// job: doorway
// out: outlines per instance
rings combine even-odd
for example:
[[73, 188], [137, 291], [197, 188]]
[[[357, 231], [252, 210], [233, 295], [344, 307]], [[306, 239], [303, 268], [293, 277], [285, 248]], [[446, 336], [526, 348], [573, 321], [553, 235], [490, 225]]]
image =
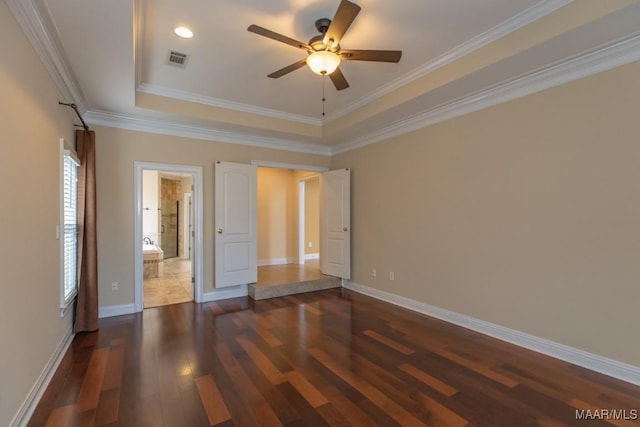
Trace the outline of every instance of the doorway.
[[[215, 225], [215, 289], [236, 286], [240, 286], [240, 292], [248, 284], [249, 295], [260, 287], [258, 268], [292, 264], [299, 266], [297, 213], [299, 204], [297, 197], [294, 203], [289, 203], [293, 198], [286, 197], [287, 189], [294, 188], [297, 194], [298, 182], [294, 179], [292, 186], [287, 186], [273, 196], [257, 191], [258, 182], [257, 169], [269, 170], [274, 169], [292, 173], [308, 168], [270, 162], [252, 161], [252, 165], [218, 161], [215, 165], [214, 219]], [[329, 171], [321, 167], [310, 167], [310, 171], [320, 175], [320, 240], [319, 244], [320, 270], [324, 275], [329, 275], [336, 279], [350, 279], [350, 233], [350, 172], [348, 168]], [[264, 239], [265, 232], [270, 238], [276, 228], [274, 224], [284, 224], [284, 228], [295, 227], [295, 237], [285, 233], [284, 239], [280, 239], [279, 252], [272, 251], [274, 239]], [[284, 219], [264, 214], [276, 211], [271, 208], [275, 200], [280, 200], [281, 211], [285, 210]], [[259, 213], [257, 208], [261, 203], [260, 199], [268, 199], [267, 208]], [[269, 251], [266, 255], [258, 248], [267, 242]], [[258, 220], [267, 221], [267, 226], [258, 225]]]
[[202, 294], [202, 168], [184, 166], [135, 162], [136, 205], [135, 220], [135, 289], [134, 302], [136, 311], [141, 311], [146, 308], [191, 301], [200, 302]]
[[258, 274], [257, 286], [289, 283], [321, 279], [319, 261], [319, 176], [317, 171], [277, 167], [257, 167], [257, 230]]

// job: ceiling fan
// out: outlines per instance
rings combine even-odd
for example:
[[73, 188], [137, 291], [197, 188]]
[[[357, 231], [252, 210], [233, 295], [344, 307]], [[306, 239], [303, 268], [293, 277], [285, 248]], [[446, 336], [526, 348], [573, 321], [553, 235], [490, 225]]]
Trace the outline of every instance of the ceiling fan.
[[311, 38], [309, 43], [304, 43], [256, 25], [249, 25], [248, 31], [261, 35], [306, 51], [308, 55], [306, 58], [287, 66], [268, 75], [271, 78], [278, 78], [307, 65], [314, 73], [322, 75], [329, 75], [337, 90], [347, 89], [349, 85], [339, 67], [340, 62], [344, 60], [353, 60], [398, 63], [403, 52], [388, 50], [352, 50], [342, 49], [339, 43], [361, 9], [361, 7], [347, 0], [342, 0], [332, 20], [325, 18], [318, 19], [314, 25], [321, 34]]

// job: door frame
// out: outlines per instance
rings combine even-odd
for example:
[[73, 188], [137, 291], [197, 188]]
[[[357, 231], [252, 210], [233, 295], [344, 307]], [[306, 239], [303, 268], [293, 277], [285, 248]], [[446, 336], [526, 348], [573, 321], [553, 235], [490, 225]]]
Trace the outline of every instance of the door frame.
[[134, 226], [134, 312], [140, 312], [144, 310], [143, 287], [143, 259], [142, 248], [143, 236], [142, 217], [143, 213], [142, 192], [142, 183], [143, 171], [148, 170], [163, 172], [189, 174], [193, 177], [192, 205], [195, 229], [193, 259], [192, 276], [195, 280], [194, 287], [194, 300], [198, 303], [203, 301], [203, 168], [198, 166], [190, 166], [160, 163], [154, 163], [134, 161], [134, 191], [135, 195], [134, 214], [135, 221]]
[[193, 259], [192, 253], [193, 251], [192, 244], [192, 240], [191, 230], [194, 230], [193, 223], [193, 218], [192, 191], [184, 194], [183, 200], [184, 204], [182, 208], [184, 213], [183, 226], [183, 236], [182, 241], [183, 255], [180, 259]]

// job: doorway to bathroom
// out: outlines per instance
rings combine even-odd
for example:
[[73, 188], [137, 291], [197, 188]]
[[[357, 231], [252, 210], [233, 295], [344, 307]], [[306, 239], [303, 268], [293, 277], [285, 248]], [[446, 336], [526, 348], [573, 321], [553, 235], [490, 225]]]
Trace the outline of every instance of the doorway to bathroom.
[[135, 301], [136, 311], [149, 308], [192, 301], [201, 299], [201, 277], [202, 239], [201, 234], [202, 172], [201, 168], [172, 165], [140, 163], [136, 161], [136, 241], [136, 260]]

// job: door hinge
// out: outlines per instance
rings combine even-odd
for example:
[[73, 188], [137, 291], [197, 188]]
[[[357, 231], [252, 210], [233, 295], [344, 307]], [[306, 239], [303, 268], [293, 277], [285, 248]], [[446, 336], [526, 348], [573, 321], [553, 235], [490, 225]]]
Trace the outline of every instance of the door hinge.
[[192, 284], [195, 284], [195, 277], [192, 276], [191, 281]]

